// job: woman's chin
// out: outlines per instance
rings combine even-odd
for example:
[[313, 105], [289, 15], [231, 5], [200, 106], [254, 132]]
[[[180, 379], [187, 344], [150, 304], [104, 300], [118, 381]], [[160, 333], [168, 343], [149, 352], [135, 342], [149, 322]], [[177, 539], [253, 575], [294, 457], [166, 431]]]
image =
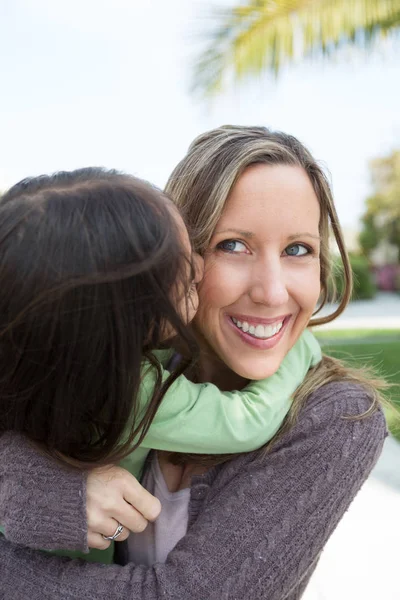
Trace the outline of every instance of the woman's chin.
[[265, 359], [258, 361], [243, 361], [243, 360], [231, 362], [230, 366], [233, 371], [242, 378], [255, 381], [265, 379], [271, 376], [278, 370], [282, 360], [281, 358], [278, 359], [274, 357], [274, 359], [265, 361]]

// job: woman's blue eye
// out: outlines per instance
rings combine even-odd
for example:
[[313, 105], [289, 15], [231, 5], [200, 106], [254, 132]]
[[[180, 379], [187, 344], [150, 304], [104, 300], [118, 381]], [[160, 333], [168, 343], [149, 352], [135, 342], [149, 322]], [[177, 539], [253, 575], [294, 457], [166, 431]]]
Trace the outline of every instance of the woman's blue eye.
[[288, 246], [285, 250], [286, 254], [290, 256], [303, 256], [310, 253], [310, 249], [305, 246], [301, 244], [294, 244], [290, 246]]
[[247, 250], [245, 244], [237, 240], [225, 240], [217, 244], [217, 248], [226, 252], [237, 253], [239, 253]]

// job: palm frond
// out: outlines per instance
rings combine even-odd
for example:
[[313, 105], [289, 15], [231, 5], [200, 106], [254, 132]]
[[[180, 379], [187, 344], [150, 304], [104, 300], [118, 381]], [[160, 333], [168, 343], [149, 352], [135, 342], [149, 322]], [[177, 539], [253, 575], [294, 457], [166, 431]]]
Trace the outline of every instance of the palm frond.
[[400, 0], [247, 0], [245, 4], [234, 7], [226, 11], [222, 11], [215, 17], [216, 27], [209, 37], [208, 44], [195, 65], [192, 89], [206, 95], [214, 94], [222, 88], [227, 73], [231, 72], [234, 78], [239, 81], [247, 76], [255, 76], [264, 71], [269, 71], [277, 75], [284, 64], [308, 57], [320, 55], [329, 57], [343, 45], [355, 45], [362, 48], [367, 48], [378, 38], [400, 29]]

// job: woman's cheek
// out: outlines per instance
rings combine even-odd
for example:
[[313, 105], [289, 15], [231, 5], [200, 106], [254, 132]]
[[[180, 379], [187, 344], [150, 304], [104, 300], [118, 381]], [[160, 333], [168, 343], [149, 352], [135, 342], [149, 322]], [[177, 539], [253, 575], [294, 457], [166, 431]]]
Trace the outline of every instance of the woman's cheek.
[[314, 259], [312, 262], [299, 266], [293, 265], [289, 270], [287, 279], [290, 293], [297, 301], [301, 305], [304, 310], [308, 310], [312, 313], [319, 298], [321, 289], [320, 276], [320, 265], [318, 259]]
[[249, 270], [223, 258], [205, 261], [205, 270], [203, 279], [198, 288], [200, 311], [204, 307], [209, 307], [220, 308], [227, 307], [235, 302], [245, 291]]

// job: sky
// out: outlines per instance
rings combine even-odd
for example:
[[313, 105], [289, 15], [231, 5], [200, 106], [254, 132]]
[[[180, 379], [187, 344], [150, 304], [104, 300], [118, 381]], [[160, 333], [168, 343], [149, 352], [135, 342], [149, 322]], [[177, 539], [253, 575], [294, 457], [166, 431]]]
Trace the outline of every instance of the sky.
[[27, 176], [92, 165], [100, 165], [133, 173], [163, 188], [170, 173], [196, 135], [223, 124], [265, 125], [297, 136], [330, 173], [340, 220], [345, 227], [357, 228], [366, 198], [371, 192], [367, 162], [400, 147], [400, 43], [388, 39], [367, 55], [359, 51], [342, 53], [334, 62], [301, 63], [284, 69], [277, 81], [269, 76], [231, 88], [209, 103], [190, 94], [190, 85], [193, 60], [199, 48], [199, 35], [208, 31], [212, 6], [231, 6], [231, 0], [214, 0], [209, 4], [202, 0], [0, 0], [0, 190]]

